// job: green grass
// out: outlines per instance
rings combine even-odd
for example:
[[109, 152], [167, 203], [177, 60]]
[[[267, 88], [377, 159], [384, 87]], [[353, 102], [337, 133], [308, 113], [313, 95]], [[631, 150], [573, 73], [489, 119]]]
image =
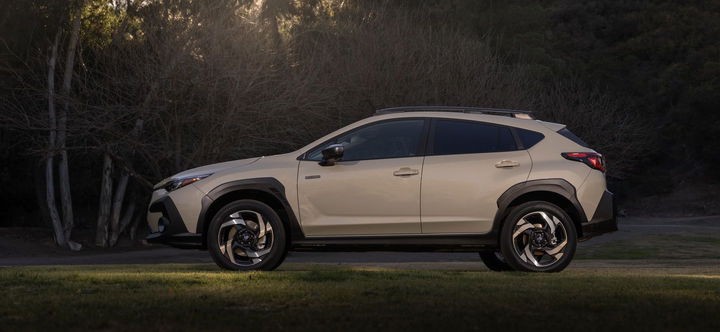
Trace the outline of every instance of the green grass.
[[213, 264], [187, 265], [164, 264], [158, 265], [7, 268], [0, 269], [0, 287], [3, 299], [0, 303], [0, 330], [82, 329], [129, 330], [136, 329], [167, 330], [218, 329], [247, 331], [306, 330], [396, 330], [400, 329], [439, 330], [578, 330], [626, 329], [630, 326], [645, 330], [720, 330], [720, 275], [678, 275], [638, 274], [605, 270], [599, 272], [570, 270], [559, 274], [542, 274], [442, 271], [425, 271], [298, 267], [306, 270], [241, 273], [219, 271]]

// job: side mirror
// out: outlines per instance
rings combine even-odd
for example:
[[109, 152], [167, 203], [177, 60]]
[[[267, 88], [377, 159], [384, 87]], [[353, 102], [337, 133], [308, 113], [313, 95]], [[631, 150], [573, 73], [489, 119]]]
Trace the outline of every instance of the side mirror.
[[322, 150], [322, 160], [319, 164], [322, 166], [332, 166], [343, 157], [344, 149], [343, 145], [339, 144], [333, 144]]

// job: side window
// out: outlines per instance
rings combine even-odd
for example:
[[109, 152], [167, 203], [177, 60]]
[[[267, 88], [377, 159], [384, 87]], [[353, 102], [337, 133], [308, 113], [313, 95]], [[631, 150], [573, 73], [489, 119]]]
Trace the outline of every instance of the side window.
[[321, 161], [321, 151], [330, 144], [342, 144], [344, 148], [343, 161], [409, 157], [418, 155], [425, 119], [408, 119], [404, 120], [389, 121], [373, 124], [353, 130], [334, 139], [308, 152], [307, 160]]
[[517, 145], [510, 128], [506, 127], [478, 122], [450, 120], [436, 120], [432, 145], [432, 154], [437, 155], [460, 154], [480, 153], [510, 151], [518, 150]]

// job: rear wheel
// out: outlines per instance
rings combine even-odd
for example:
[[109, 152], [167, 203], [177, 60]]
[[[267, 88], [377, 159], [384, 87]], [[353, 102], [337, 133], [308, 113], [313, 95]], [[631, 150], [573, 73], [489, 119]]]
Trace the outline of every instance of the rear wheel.
[[231, 270], [272, 270], [281, 264], [286, 255], [286, 237], [285, 230], [280, 218], [274, 210], [262, 202], [251, 200], [239, 200], [229, 203], [219, 210], [211, 222], [207, 235], [208, 248], [211, 256], [218, 266]]
[[506, 263], [502, 253], [498, 250], [491, 252], [480, 252], [479, 255], [484, 264], [492, 271], [509, 271], [513, 269]]
[[564, 210], [553, 204], [541, 201], [531, 201], [519, 205], [513, 208], [504, 223], [501, 235], [501, 251], [508, 265], [515, 270], [537, 272], [559, 272], [566, 268], [574, 256], [577, 244], [577, 237], [575, 227], [571, 219]]

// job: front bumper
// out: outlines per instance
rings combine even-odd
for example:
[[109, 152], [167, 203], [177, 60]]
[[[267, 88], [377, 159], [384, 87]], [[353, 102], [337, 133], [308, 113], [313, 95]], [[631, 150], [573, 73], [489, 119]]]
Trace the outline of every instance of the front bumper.
[[591, 220], [582, 225], [582, 234], [581, 241], [603, 234], [616, 231], [618, 230], [616, 207], [613, 194], [606, 189]]
[[152, 233], [147, 236], [146, 240], [151, 243], [156, 243], [168, 245], [174, 247], [188, 249], [202, 249], [202, 239], [201, 234], [189, 233], [174, 203], [170, 197], [166, 196], [150, 204], [149, 212], [161, 214], [158, 223], [157, 232]]

